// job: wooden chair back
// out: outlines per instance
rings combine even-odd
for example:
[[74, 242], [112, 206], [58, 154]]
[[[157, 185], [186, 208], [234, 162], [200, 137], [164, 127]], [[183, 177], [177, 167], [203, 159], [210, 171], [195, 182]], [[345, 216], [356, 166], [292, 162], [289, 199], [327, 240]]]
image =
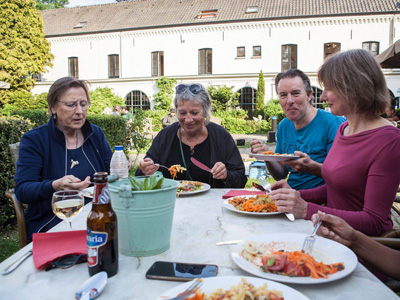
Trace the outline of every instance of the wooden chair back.
[[[20, 245], [21, 248], [28, 244], [28, 243], [25, 218], [24, 211], [25, 209], [21, 202], [16, 198], [15, 194], [13, 189], [5, 192], [5, 196], [10, 199], [13, 203], [16, 214], [19, 235]], [[19, 152], [19, 146], [20, 142], [14, 144], [10, 144], [9, 147], [10, 153], [15, 166], [15, 168], [17, 163]]]

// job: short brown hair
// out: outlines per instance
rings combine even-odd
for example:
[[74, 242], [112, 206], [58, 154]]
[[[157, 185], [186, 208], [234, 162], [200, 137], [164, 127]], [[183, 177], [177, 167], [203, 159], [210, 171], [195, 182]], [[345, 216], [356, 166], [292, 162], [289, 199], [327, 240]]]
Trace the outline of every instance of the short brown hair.
[[390, 98], [384, 76], [378, 64], [373, 57], [368, 51], [361, 49], [355, 49], [337, 53], [326, 60], [320, 68], [318, 72], [318, 81], [325, 88], [333, 91], [344, 98], [350, 109], [357, 113], [367, 115], [380, 115], [384, 112], [386, 107], [390, 105]]
[[86, 80], [82, 80], [76, 79], [69, 77], [64, 77], [55, 81], [50, 88], [47, 97], [48, 107], [48, 111], [51, 115], [52, 113], [51, 108], [58, 102], [60, 98], [69, 88], [74, 87], [80, 87], [84, 89], [89, 105], [91, 104], [89, 93], [88, 83]]

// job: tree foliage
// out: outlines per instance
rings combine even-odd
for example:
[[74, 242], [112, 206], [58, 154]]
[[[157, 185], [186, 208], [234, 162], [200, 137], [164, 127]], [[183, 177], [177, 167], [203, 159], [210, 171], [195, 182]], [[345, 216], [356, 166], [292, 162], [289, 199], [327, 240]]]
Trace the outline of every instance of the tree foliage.
[[91, 101], [91, 105], [89, 108], [88, 112], [90, 113], [101, 114], [104, 109], [104, 108], [108, 107], [113, 108], [114, 105], [126, 106], [124, 100], [120, 97], [114, 94], [112, 90], [110, 88], [106, 87], [104, 88], [97, 88], [89, 93]]
[[172, 107], [172, 103], [174, 91], [174, 86], [176, 85], [177, 81], [175, 78], [161, 77], [156, 80], [156, 84], [158, 89], [158, 91], [153, 97], [155, 104], [154, 108], [157, 109], [164, 109], [168, 110]]
[[69, 4], [69, 1], [67, 0], [36, 0], [36, 7], [34, 7], [38, 10], [44, 10], [51, 9], [62, 8]]
[[240, 94], [241, 93], [235, 92], [233, 90], [234, 86], [228, 87], [225, 85], [219, 87], [209, 86], [208, 91], [212, 100], [212, 105], [214, 113], [215, 112], [219, 111], [223, 111], [235, 109], [238, 104], [239, 104], [237, 99], [239, 98]]
[[263, 116], [264, 114], [264, 109], [265, 103], [264, 105], [265, 91], [265, 84], [264, 77], [262, 71], [260, 71], [259, 76], [258, 84], [257, 88], [256, 105], [255, 112], [257, 116], [259, 115]]
[[13, 104], [11, 95], [17, 91], [21, 92], [24, 91], [29, 92], [32, 88], [35, 82], [32, 76], [37, 74], [44, 73], [46, 67], [52, 67], [51, 61], [54, 57], [50, 52], [50, 44], [45, 38], [43, 27], [43, 21], [38, 10], [35, 9], [35, 1], [31, 0], [0, 0], [0, 34], [2, 41], [0, 44], [0, 81], [5, 81], [11, 85], [10, 90], [0, 90], [0, 105], [2, 108], [5, 103]]

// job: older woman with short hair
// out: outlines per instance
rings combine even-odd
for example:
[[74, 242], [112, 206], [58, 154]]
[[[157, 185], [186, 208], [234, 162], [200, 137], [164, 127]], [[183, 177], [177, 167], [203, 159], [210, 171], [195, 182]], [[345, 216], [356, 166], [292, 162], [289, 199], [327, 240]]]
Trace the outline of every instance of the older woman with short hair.
[[[141, 161], [137, 174], [151, 175], [158, 170], [167, 178], [171, 176], [167, 169], [160, 168], [160, 164], [168, 167], [178, 164], [188, 169], [182, 173], [177, 173], [177, 180], [192, 180], [204, 182], [218, 188], [229, 187], [243, 188], [247, 180], [244, 165], [240, 154], [231, 135], [222, 127], [209, 121], [211, 112], [211, 100], [209, 94], [201, 84], [181, 84], [176, 87], [176, 96], [174, 100], [178, 121], [162, 130], [155, 138], [143, 161]], [[211, 168], [211, 172], [203, 170], [193, 164], [191, 160], [192, 157]]]
[[51, 118], [47, 124], [36, 128], [23, 135], [20, 143], [19, 156], [15, 178], [16, 186], [15, 190], [18, 200], [28, 205], [25, 214], [28, 237], [29, 241], [33, 233], [46, 231], [61, 221], [52, 213], [51, 202], [52, 195], [55, 191], [64, 190], [81, 190], [89, 186], [95, 172], [109, 172], [112, 152], [102, 130], [97, 126], [89, 123], [86, 119], [87, 111], [90, 104], [89, 92], [86, 81], [65, 77], [56, 80], [50, 88], [47, 98], [48, 104], [48, 109], [51, 114]]
[[319, 210], [342, 218], [354, 228], [368, 235], [379, 235], [393, 227], [390, 212], [400, 181], [400, 130], [392, 126], [390, 122], [380, 116], [389, 104], [390, 98], [382, 71], [372, 55], [364, 50], [358, 49], [335, 54], [324, 62], [318, 73], [319, 82], [325, 88], [324, 95], [332, 114], [340, 116], [344, 115], [348, 119], [339, 128], [330, 151], [322, 167], [322, 176], [326, 184], [314, 189], [295, 191], [284, 181], [280, 181], [272, 185], [271, 199], [275, 200], [279, 211], [294, 213], [295, 217], [310, 219], [313, 214]]

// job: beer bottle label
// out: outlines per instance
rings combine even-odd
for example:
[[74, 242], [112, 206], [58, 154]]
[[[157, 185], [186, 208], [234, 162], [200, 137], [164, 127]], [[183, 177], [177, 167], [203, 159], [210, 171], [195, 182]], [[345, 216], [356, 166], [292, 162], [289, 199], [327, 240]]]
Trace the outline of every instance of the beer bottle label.
[[98, 264], [98, 260], [99, 248], [103, 246], [107, 243], [108, 237], [108, 233], [106, 232], [100, 232], [92, 231], [89, 229], [87, 229], [87, 235], [88, 255], [88, 259], [87, 257], [89, 267], [93, 267], [97, 265]]
[[110, 201], [110, 194], [107, 182], [103, 184], [95, 184], [94, 187], [94, 191], [93, 204], [108, 204]]

